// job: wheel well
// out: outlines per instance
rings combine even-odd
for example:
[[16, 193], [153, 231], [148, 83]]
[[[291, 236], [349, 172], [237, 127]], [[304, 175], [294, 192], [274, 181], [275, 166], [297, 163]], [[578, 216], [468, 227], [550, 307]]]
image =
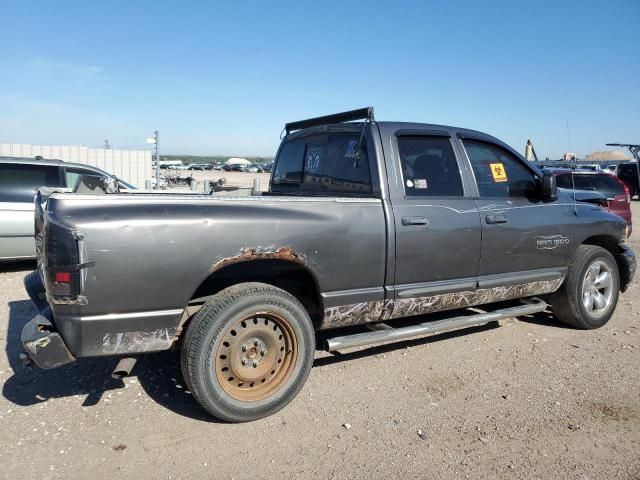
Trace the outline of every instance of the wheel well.
[[294, 296], [303, 304], [314, 324], [318, 325], [322, 319], [323, 315], [322, 301], [317, 283], [311, 272], [301, 264], [290, 261], [278, 259], [261, 259], [263, 260], [244, 261], [225, 266], [214, 272], [202, 282], [195, 292], [190, 302], [215, 294], [232, 285], [247, 282], [259, 282], [269, 284], [282, 289]]
[[616, 238], [608, 235], [600, 235], [598, 236], [593, 236], [586, 239], [582, 244], [590, 245], [599, 246], [605, 249], [611, 253], [615, 258], [618, 253], [618, 242]]
[[621, 291], [624, 292], [631, 279], [629, 270], [620, 255], [620, 248], [618, 245], [619, 241], [614, 237], [606, 235], [588, 237], [582, 244], [591, 245], [602, 247], [611, 253], [617, 264], [620, 277]]

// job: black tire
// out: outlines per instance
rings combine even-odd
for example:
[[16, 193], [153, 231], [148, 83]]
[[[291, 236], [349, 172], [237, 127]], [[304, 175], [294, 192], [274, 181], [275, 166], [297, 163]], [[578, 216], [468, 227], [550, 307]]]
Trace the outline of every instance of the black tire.
[[[550, 301], [555, 316], [564, 323], [580, 329], [593, 329], [601, 327], [609, 321], [614, 312], [618, 301], [620, 284], [618, 266], [611, 253], [601, 247], [589, 245], [580, 245], [570, 263], [566, 279], [559, 290], [550, 295]], [[600, 263], [607, 267], [611, 275], [611, 295], [609, 301], [598, 314], [590, 313], [583, 301], [584, 295], [588, 287], [583, 287], [583, 282], [589, 268]]]
[[[263, 283], [243, 283], [228, 288], [209, 298], [189, 324], [182, 346], [181, 365], [186, 384], [200, 405], [216, 418], [230, 422], [243, 422], [255, 420], [273, 414], [288, 404], [300, 391], [311, 370], [315, 349], [315, 334], [313, 325], [306, 310], [298, 300], [284, 290]], [[246, 380], [248, 376], [259, 373], [266, 368], [265, 379]], [[247, 352], [245, 342], [251, 347]], [[257, 369], [255, 363], [262, 362]], [[251, 365], [245, 366], [247, 359]]]

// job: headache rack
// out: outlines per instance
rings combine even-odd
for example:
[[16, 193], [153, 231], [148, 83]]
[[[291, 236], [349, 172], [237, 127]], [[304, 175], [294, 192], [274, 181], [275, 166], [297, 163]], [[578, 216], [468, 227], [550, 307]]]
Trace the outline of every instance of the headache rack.
[[369, 122], [375, 122], [373, 106], [359, 109], [308, 119], [285, 124], [285, 130], [287, 135], [293, 131], [315, 126], [347, 122], [357, 120], [365, 120]]

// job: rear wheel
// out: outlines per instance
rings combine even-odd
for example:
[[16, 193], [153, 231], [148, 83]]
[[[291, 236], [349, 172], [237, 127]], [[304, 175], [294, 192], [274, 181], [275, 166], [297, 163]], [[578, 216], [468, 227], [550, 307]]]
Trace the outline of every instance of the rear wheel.
[[315, 347], [314, 329], [307, 312], [297, 299], [286, 292], [270, 285], [257, 283], [244, 283], [226, 289], [210, 298], [196, 315], [188, 327], [182, 348], [182, 368], [185, 379], [195, 398], [209, 413], [225, 421], [238, 422], [254, 420], [274, 413], [282, 408], [294, 398], [304, 383], [311, 369]]
[[556, 292], [551, 295], [551, 304], [556, 317], [563, 322], [581, 329], [591, 329], [598, 328], [607, 323], [613, 314], [618, 300], [620, 282], [618, 268], [615, 260], [609, 252], [601, 247], [589, 245], [581, 245], [570, 263], [566, 279], [562, 287]]

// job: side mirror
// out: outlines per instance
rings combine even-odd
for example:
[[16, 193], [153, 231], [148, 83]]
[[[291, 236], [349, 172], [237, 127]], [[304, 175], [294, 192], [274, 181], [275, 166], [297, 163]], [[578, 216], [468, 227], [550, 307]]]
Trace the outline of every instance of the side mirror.
[[544, 172], [541, 183], [541, 190], [540, 192], [543, 199], [549, 201], [553, 201], [557, 199], [557, 191], [556, 178], [552, 173], [548, 172]]

